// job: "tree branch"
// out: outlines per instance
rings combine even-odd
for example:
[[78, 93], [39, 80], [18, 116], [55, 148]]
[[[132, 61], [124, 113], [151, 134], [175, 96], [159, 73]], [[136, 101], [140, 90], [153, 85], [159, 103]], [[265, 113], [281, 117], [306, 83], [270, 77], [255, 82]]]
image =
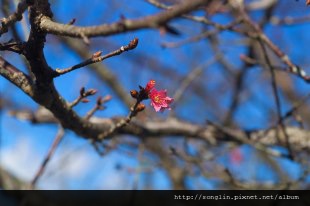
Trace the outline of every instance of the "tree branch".
[[205, 5], [210, 1], [206, 0], [193, 0], [189, 1], [186, 1], [171, 8], [170, 10], [161, 12], [160, 13], [133, 20], [128, 19], [124, 19], [118, 22], [110, 24], [106, 24], [98, 26], [82, 27], [54, 22], [50, 17], [46, 16], [42, 16], [40, 23], [40, 29], [45, 32], [58, 35], [83, 38], [88, 37], [107, 36], [120, 33], [146, 28], [157, 28], [163, 25], [174, 18], [190, 12], [197, 9], [201, 6]]
[[101, 51], [97, 52], [96, 53], [92, 55], [92, 57], [78, 64], [68, 68], [64, 69], [56, 69], [55, 74], [54, 72], [54, 77], [58, 77], [59, 76], [75, 70], [82, 67], [99, 62], [100, 62], [106, 59], [114, 56], [119, 55], [124, 52], [127, 51], [131, 50], [137, 47], [138, 43], [138, 39], [136, 38], [134, 38], [128, 45], [120, 47], [120, 48], [103, 56], [101, 56]]
[[32, 1], [26, 0], [22, 0], [18, 5], [16, 11], [8, 17], [7, 18], [3, 18], [0, 20], [1, 22], [0, 32], [0, 36], [5, 33], [8, 32], [8, 27], [12, 26], [12, 25], [18, 21], [22, 20], [22, 15], [30, 4], [32, 4]]
[[[278, 134], [279, 139], [277, 139], [277, 128], [275, 127], [268, 129], [246, 131], [241, 129], [233, 129], [226, 127], [221, 127], [220, 129], [216, 126], [211, 124], [207, 126], [196, 124], [173, 118], [166, 119], [168, 120], [148, 121], [142, 121], [135, 119], [132, 120], [130, 125], [120, 128], [111, 135], [110, 138], [119, 135], [134, 135], [140, 137], [157, 137], [171, 136], [172, 138], [187, 137], [204, 140], [214, 145], [219, 141], [232, 141], [243, 144], [255, 144], [256, 141], [264, 145], [258, 146], [260, 147], [265, 145], [272, 146], [278, 145], [286, 147], [286, 140], [282, 133]], [[286, 130], [289, 137], [289, 142], [293, 150], [310, 149], [310, 131], [305, 129], [287, 126]], [[85, 133], [85, 138], [91, 138], [95, 133], [99, 132], [108, 131], [107, 128], [113, 128], [118, 123], [125, 119], [124, 117], [106, 118], [91, 117], [89, 120], [89, 124], [93, 126], [95, 131], [89, 130], [90, 133]], [[43, 121], [34, 123], [51, 123], [54, 119], [54, 123], [58, 123], [51, 113], [48, 119], [45, 113], [44, 118], [40, 118], [37, 114], [36, 118]], [[29, 117], [34, 114], [29, 112]], [[95, 128], [100, 129], [96, 132]]]
[[35, 96], [34, 95], [35, 89], [32, 81], [29, 76], [19, 70], [4, 59], [0, 56], [0, 75], [1, 75], [8, 80], [18, 87], [24, 92], [31, 97]]

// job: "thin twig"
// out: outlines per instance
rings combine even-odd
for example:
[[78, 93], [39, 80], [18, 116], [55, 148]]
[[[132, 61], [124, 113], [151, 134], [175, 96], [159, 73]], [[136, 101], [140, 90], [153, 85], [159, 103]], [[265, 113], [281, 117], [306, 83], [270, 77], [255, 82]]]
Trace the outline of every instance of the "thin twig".
[[85, 88], [83, 86], [80, 90], [80, 94], [78, 98], [76, 98], [73, 102], [69, 104], [69, 107], [72, 108], [77, 105], [77, 104], [81, 102], [85, 103], [89, 102], [89, 101], [86, 97], [93, 95], [97, 93], [97, 90], [93, 89], [90, 89], [86, 91], [85, 92]]
[[98, 98], [95, 106], [86, 114], [85, 119], [88, 120], [93, 116], [96, 111], [105, 109], [106, 108], [102, 105], [105, 103], [109, 101], [109, 99], [110, 101], [112, 97], [110, 95], [106, 95], [106, 96], [102, 98], [103, 97], [100, 97]]
[[276, 104], [278, 120], [279, 125], [285, 137], [286, 144], [288, 151], [290, 160], [294, 158], [290, 143], [289, 142], [289, 137], [286, 130], [285, 126], [281, 120], [282, 119], [281, 114], [281, 108], [279, 95], [277, 91], [277, 86], [274, 68], [273, 68], [265, 47], [265, 45], [269, 47], [285, 64], [289, 66], [290, 70], [295, 73], [304, 78], [306, 77], [306, 73], [297, 66], [292, 63], [287, 55], [282, 52], [262, 31], [258, 25], [254, 23], [244, 9], [240, 7], [240, 11], [241, 15], [243, 18], [245, 23], [246, 23], [256, 32], [258, 43], [260, 44], [263, 51], [263, 55], [266, 61], [267, 65], [270, 70], [271, 76], [271, 82], [274, 95]]
[[[251, 26], [254, 31], [254, 32], [249, 31], [251, 32], [245, 31], [246, 32], [239, 31], [239, 32], [244, 34], [251, 38], [258, 39], [264, 43], [264, 45], [266, 45], [283, 63], [287, 65], [291, 73], [293, 73], [305, 80], [308, 83], [310, 83], [310, 76], [308, 76], [306, 72], [301, 68], [293, 63], [290, 59], [288, 55], [287, 55], [276, 45], [265, 35], [259, 26], [251, 20], [251, 19], [244, 9], [240, 9], [239, 12], [240, 12], [244, 22]], [[235, 30], [238, 31], [238, 29]]]
[[[195, 79], [196, 78], [203, 72], [205, 68], [207, 68], [216, 62], [216, 60], [220, 57], [216, 56], [205, 63], [196, 68], [192, 71], [186, 77], [180, 84], [180, 85], [176, 91], [173, 96], [174, 102], [179, 102], [180, 98], [185, 94], [184, 92], [188, 87]], [[174, 106], [172, 107], [175, 107], [175, 103]]]
[[[37, 182], [42, 175], [48, 163], [64, 136], [65, 132], [64, 128], [61, 125], [54, 140], [47, 154], [40, 167], [30, 185], [30, 189], [34, 189]], [[86, 97], [93, 95], [98, 91], [94, 89], [90, 89], [86, 91], [84, 87], [83, 86], [80, 90], [80, 94], [79, 97], [70, 104], [69, 105], [70, 108], [72, 108], [78, 104], [80, 102], [84, 100], [87, 100]]]
[[217, 123], [212, 122], [209, 120], [207, 120], [207, 123], [212, 126], [219, 132], [230, 137], [234, 138], [235, 140], [244, 144], [246, 144], [250, 145], [256, 149], [270, 155], [277, 157], [287, 157], [287, 156], [275, 150], [268, 148], [262, 144], [257, 142], [255, 142], [243, 135], [233, 132], [228, 129], [216, 124]]
[[275, 124], [269, 128], [265, 130], [262, 134], [257, 137], [257, 139], [261, 139], [261, 138], [266, 136], [269, 132], [277, 127], [280, 123], [280, 122], [284, 122], [286, 119], [290, 117], [310, 98], [310, 93], [309, 93], [298, 102], [288, 111], [282, 116], [281, 115], [281, 119]]
[[[310, 81], [310, 77], [309, 75], [307, 76], [302, 68], [298, 67], [295, 68], [298, 70], [294, 70], [290, 69], [291, 68], [287, 66], [271, 65], [273, 68], [273, 69], [278, 71], [290, 73], [295, 75], [302, 79], [306, 82], [309, 83]], [[254, 65], [258, 64], [259, 65], [265, 65], [264, 63], [260, 62], [256, 59], [254, 59], [248, 56], [244, 55], [240, 55], [240, 59], [248, 64]], [[302, 75], [299, 74], [302, 73]]]
[[290, 145], [289, 141], [289, 137], [286, 130], [284, 123], [280, 120], [282, 120], [281, 108], [280, 99], [277, 89], [277, 85], [276, 81], [275, 72], [272, 66], [266, 49], [262, 41], [259, 41], [260, 44], [263, 51], [263, 54], [266, 61], [268, 67], [269, 67], [271, 75], [271, 82], [274, 95], [276, 104], [278, 120], [278, 122], [283, 133], [285, 137], [286, 144], [289, 154], [289, 158], [292, 159], [294, 158], [293, 152]]
[[37, 182], [42, 175], [48, 163], [55, 151], [59, 144], [63, 138], [65, 133], [64, 132], [64, 128], [62, 127], [60, 127], [54, 140], [51, 147], [50, 148], [46, 156], [41, 165], [34, 178], [31, 182], [30, 187], [30, 189], [34, 189]]
[[[287, 65], [290, 72], [298, 76], [304, 80], [308, 83], [310, 83], [310, 75], [306, 75], [308, 74], [300, 67], [294, 64], [286, 54], [280, 50], [280, 48], [273, 43], [261, 30], [258, 26], [252, 22], [247, 14], [244, 9], [240, 9], [240, 13], [243, 15], [236, 21], [236, 23], [240, 22], [240, 23], [244, 21], [248, 23], [254, 28], [255, 32], [244, 31], [240, 29], [233, 26], [229, 27], [211, 21], [204, 17], [188, 15], [182, 15], [182, 17], [198, 22], [215, 27], [218, 31], [224, 30], [228, 30], [236, 32], [247, 36], [251, 38], [257, 39], [258, 38], [262, 40], [283, 62]], [[150, 3], [160, 8], [167, 9], [172, 8], [155, 0], [146, 0]], [[167, 44], [165, 46], [172, 47], [179, 46], [177, 45], [167, 45]], [[203, 35], [209, 36], [208, 32], [207, 32]], [[196, 39], [202, 38], [201, 36], [197, 36]], [[187, 40], [190, 41], [194, 41], [192, 40]]]
[[307, 16], [295, 17], [289, 17], [281, 18], [274, 16], [270, 19], [271, 24], [276, 25], [288, 25], [297, 24], [308, 23], [310, 21], [310, 17], [308, 14]]
[[90, 140], [90, 142], [93, 146], [96, 151], [100, 156], [104, 156], [108, 154], [110, 152], [116, 149], [116, 147], [118, 143], [117, 139], [115, 138], [114, 138], [110, 141], [110, 144], [108, 145], [103, 142], [101, 142]]
[[130, 92], [132, 97], [135, 99], [136, 99], [136, 103], [130, 108], [130, 111], [126, 118], [121, 119], [120, 121], [114, 124], [110, 127], [110, 129], [103, 133], [98, 135], [98, 137], [96, 140], [96, 141], [100, 141], [104, 139], [105, 137], [109, 136], [119, 129], [125, 126], [130, 123], [131, 119], [137, 115], [137, 114], [145, 109], [145, 105], [141, 103], [143, 100], [148, 99], [149, 91], [145, 90], [147, 89], [140, 86], [139, 86], [140, 90], [139, 92], [135, 90], [133, 90]]
[[5, 43], [0, 43], [0, 51], [5, 51], [5, 50], [14, 52], [20, 54], [23, 52], [24, 44], [23, 42], [15, 42], [14, 40], [14, 42], [10, 40], [11, 41], [9, 41]]
[[[228, 26], [225, 25], [222, 25], [215, 22], [211, 21], [208, 19], [202, 16], [196, 16], [187, 14], [183, 14], [182, 17], [193, 21], [201, 23], [212, 26], [217, 29], [219, 30], [223, 30], [227, 29], [229, 30], [233, 28], [233, 27], [228, 28], [224, 28]], [[156, 0], [147, 0], [147, 2], [148, 2], [159, 8], [168, 10], [173, 8], [173, 7], [165, 5], [166, 4], [161, 3]], [[241, 21], [240, 22], [240, 24], [242, 20], [241, 18], [236, 21], [237, 22]]]
[[135, 116], [136, 116], [139, 111], [138, 109], [137, 111], [138, 106], [142, 104], [139, 103], [142, 101], [138, 101], [137, 99], [137, 101], [133, 107], [131, 107], [130, 111], [126, 118], [122, 119], [118, 122], [112, 126], [111, 126], [109, 130], [103, 133], [98, 136], [97, 141], [101, 141], [102, 140], [108, 136], [109, 136], [119, 129], [125, 126], [130, 123], [131, 119]]
[[241, 19], [237, 19], [237, 20], [230, 23], [226, 25], [223, 25], [216, 27], [216, 29], [209, 31], [209, 30], [200, 34], [178, 42], [166, 42], [162, 43], [162, 46], [165, 48], [175, 48], [183, 45], [188, 43], [197, 42], [201, 40], [217, 34], [220, 32], [227, 30], [231, 30], [232, 28], [240, 23], [241, 23]]
[[92, 57], [78, 64], [71, 67], [65, 69], [61, 69], [57, 68], [53, 74], [54, 77], [57, 77], [67, 73], [75, 70], [79, 68], [84, 67], [91, 64], [95, 63], [100, 62], [106, 59], [114, 56], [119, 55], [124, 52], [127, 51], [131, 50], [137, 47], [138, 43], [138, 38], [134, 38], [128, 45], [120, 47], [120, 48], [103, 56], [99, 56], [101, 55], [101, 52], [99, 51], [93, 54]]
[[276, 46], [264, 33], [260, 32], [259, 36], [258, 34], [259, 39], [263, 41], [274, 53], [275, 54], [280, 58], [283, 63], [287, 65], [291, 73], [293, 73], [305, 80], [308, 83], [310, 83], [310, 76], [308, 76], [306, 72], [300, 67], [296, 65], [293, 63], [292, 62], [289, 57]]
[[137, 190], [139, 189], [139, 185], [140, 175], [142, 170], [143, 162], [143, 155], [145, 150], [145, 146], [142, 142], [141, 144], [139, 144], [138, 148], [138, 152], [137, 156], [138, 164], [137, 168], [136, 168], [134, 177], [133, 186], [132, 190]]

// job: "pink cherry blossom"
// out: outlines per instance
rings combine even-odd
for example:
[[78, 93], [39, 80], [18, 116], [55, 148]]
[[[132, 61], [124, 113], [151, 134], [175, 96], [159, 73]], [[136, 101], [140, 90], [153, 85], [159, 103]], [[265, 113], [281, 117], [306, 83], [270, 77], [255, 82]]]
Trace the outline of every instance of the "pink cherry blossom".
[[150, 91], [149, 96], [150, 100], [151, 98], [151, 106], [153, 106], [156, 112], [161, 111], [161, 112], [165, 110], [166, 109], [171, 110], [170, 105], [173, 101], [173, 98], [168, 97], [167, 94], [166, 90], [163, 90], [157, 91], [156, 88], [154, 88]]

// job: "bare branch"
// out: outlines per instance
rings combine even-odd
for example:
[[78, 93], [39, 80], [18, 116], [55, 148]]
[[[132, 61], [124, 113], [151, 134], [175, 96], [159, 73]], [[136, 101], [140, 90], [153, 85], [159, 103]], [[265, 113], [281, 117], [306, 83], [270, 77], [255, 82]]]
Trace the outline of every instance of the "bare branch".
[[0, 36], [5, 33], [8, 32], [8, 27], [12, 26], [12, 25], [18, 21], [22, 20], [22, 14], [24, 13], [28, 6], [32, 4], [32, 1], [28, 0], [23, 0], [18, 4], [17, 9], [13, 14], [6, 18], [2, 18], [0, 21], [2, 25], [1, 24], [0, 31]]
[[131, 50], [137, 47], [138, 43], [138, 39], [136, 38], [134, 38], [128, 45], [120, 47], [120, 48], [103, 56], [101, 56], [101, 52], [96, 52], [96, 53], [92, 55], [92, 57], [88, 59], [83, 62], [68, 68], [64, 69], [56, 69], [56, 70], [53, 76], [56, 77], [67, 73], [75, 70], [79, 68], [84, 67], [91, 64], [95, 63], [100, 62], [106, 59], [114, 56], [119, 55], [124, 52], [127, 51]]
[[86, 103], [89, 101], [86, 97], [93, 95], [97, 93], [97, 90], [93, 89], [88, 89], [90, 90], [85, 91], [85, 89], [83, 86], [80, 90], [80, 94], [78, 98], [73, 101], [73, 102], [69, 104], [69, 107], [73, 108], [75, 106], [79, 103], [81, 102]]
[[95, 107], [89, 111], [85, 117], [86, 120], [88, 120], [93, 116], [96, 111], [105, 109], [106, 108], [102, 105], [104, 104], [109, 101], [110, 101], [112, 97], [110, 95], [106, 95], [106, 96], [102, 98], [103, 97], [99, 97], [97, 100]]
[[30, 185], [30, 189], [34, 189], [36, 185], [37, 182], [42, 175], [49, 161], [53, 155], [56, 149], [63, 138], [65, 133], [64, 129], [61, 127], [60, 127], [52, 144], [48, 152], [41, 165], [39, 169], [32, 180]]
[[[91, 64], [89, 66], [93, 72], [115, 92], [115, 95], [119, 97], [125, 104], [129, 109], [132, 103], [132, 98], [129, 97], [128, 93], [122, 85], [117, 82], [119, 82], [117, 77], [112, 72], [108, 67], [103, 64]], [[87, 58], [92, 55], [88, 52], [88, 47], [80, 41], [74, 40], [76, 39], [66, 38], [61, 38], [62, 42], [76, 53], [83, 59], [87, 59]]]
[[120, 33], [141, 29], [146, 28], [157, 28], [174, 18], [190, 12], [197, 9], [201, 6], [205, 5], [210, 1], [206, 0], [193, 0], [189, 1], [184, 1], [184, 3], [177, 5], [173, 7], [168, 11], [164, 11], [157, 14], [133, 20], [123, 19], [119, 22], [111, 24], [100, 25], [100, 26], [83, 27], [73, 26], [75, 25], [62, 24], [52, 21], [50, 17], [45, 16], [41, 18], [40, 27], [44, 32], [53, 34], [58, 35], [66, 36], [77, 37], [81, 38], [86, 37], [107, 36]]
[[8, 62], [0, 56], [0, 74], [8, 80], [18, 87], [24, 92], [31, 97], [33, 97], [35, 92], [35, 89], [32, 81], [29, 76], [28, 76], [24, 73], [20, 71], [15, 67]]

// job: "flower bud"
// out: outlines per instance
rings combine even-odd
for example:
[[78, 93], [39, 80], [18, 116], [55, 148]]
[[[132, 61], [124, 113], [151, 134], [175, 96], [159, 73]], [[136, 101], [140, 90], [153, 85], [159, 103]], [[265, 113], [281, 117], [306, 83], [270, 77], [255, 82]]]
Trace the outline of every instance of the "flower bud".
[[97, 90], [95, 89], [90, 89], [85, 92], [85, 96], [88, 96], [93, 95], [97, 93]]
[[133, 49], [137, 47], [138, 43], [138, 38], [135, 38], [131, 41], [130, 42], [128, 46], [129, 46], [129, 49]]
[[100, 95], [97, 99], [96, 103], [98, 104], [96, 105], [101, 105], [103, 103], [102, 98]]
[[84, 98], [80, 101], [83, 103], [88, 103], [90, 100], [86, 98]]
[[141, 112], [142, 111], [145, 109], [145, 105], [141, 103], [137, 105], [136, 110], [137, 112]]
[[131, 90], [130, 93], [133, 98], [137, 98], [138, 96], [138, 92], [135, 90]]
[[80, 96], [83, 96], [81, 97], [85, 96], [85, 87], [82, 87], [80, 90]]
[[99, 51], [95, 52], [92, 56], [92, 58], [96, 58], [101, 56], [102, 52], [103, 51]]
[[111, 95], [107, 95], [103, 97], [102, 101], [105, 102], [109, 101], [113, 98], [112, 97]]

